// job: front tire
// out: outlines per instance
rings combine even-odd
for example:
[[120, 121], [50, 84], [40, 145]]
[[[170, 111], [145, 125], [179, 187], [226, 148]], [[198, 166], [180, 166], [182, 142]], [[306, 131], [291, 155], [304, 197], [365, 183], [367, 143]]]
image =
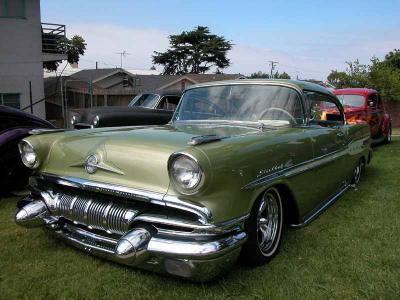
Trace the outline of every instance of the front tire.
[[353, 177], [351, 181], [351, 184], [355, 185], [359, 183], [361, 178], [362, 173], [364, 166], [364, 164], [363, 159], [360, 159], [357, 164], [355, 168], [354, 169], [353, 173]]
[[251, 265], [261, 265], [271, 260], [277, 253], [281, 242], [283, 222], [283, 209], [281, 196], [279, 192], [276, 188], [271, 188], [264, 192], [262, 196], [254, 205], [248, 219], [245, 224], [245, 228], [248, 235], [248, 239], [242, 250], [241, 257], [244, 263]]
[[385, 140], [386, 143], [391, 143], [392, 139], [392, 129], [391, 124], [389, 127], [388, 134]]

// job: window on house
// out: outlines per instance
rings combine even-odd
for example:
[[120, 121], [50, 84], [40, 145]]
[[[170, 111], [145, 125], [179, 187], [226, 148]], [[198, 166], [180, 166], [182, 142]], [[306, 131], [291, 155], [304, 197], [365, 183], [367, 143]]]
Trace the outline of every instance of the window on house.
[[140, 86], [141, 85], [141, 81], [140, 78], [135, 78], [135, 86]]
[[0, 18], [25, 18], [25, 10], [26, 0], [0, 0]]
[[3, 105], [15, 108], [20, 109], [20, 94], [14, 93], [0, 93], [0, 104]]

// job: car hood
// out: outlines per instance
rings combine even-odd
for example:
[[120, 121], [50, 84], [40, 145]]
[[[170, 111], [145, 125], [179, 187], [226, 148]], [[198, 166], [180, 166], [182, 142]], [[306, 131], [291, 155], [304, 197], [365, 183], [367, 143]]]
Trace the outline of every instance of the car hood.
[[[216, 135], [226, 142], [232, 138], [240, 136], [257, 135], [261, 131], [255, 128], [232, 126], [198, 125], [182, 125], [176, 126], [166, 125], [164, 126], [145, 126], [110, 128], [102, 128], [91, 130], [68, 131], [60, 134], [42, 135], [52, 143], [50, 151], [43, 149], [48, 157], [42, 159], [44, 162], [38, 171], [63, 176], [72, 176], [95, 181], [111, 183], [146, 190], [163, 193], [168, 190], [169, 180], [167, 165], [170, 154], [179, 151], [183, 151], [205, 158], [201, 149], [202, 145], [194, 146], [187, 144], [192, 138], [207, 135]], [[89, 155], [97, 155], [99, 168], [94, 174], [90, 174], [84, 169], [85, 161]]]

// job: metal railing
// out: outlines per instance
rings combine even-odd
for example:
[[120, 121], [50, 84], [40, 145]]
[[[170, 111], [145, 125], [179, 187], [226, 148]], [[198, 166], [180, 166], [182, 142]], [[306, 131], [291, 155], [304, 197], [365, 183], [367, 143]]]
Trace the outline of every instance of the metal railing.
[[42, 52], [52, 54], [66, 54], [66, 25], [47, 23], [42, 23]]

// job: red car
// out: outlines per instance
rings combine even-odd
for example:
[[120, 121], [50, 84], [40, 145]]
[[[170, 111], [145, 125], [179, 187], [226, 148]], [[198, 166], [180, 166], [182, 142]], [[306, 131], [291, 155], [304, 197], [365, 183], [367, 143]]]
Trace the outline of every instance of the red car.
[[346, 89], [338, 89], [333, 91], [335, 95], [339, 98], [344, 108], [347, 121], [350, 124], [367, 122], [369, 125], [373, 144], [384, 142], [390, 142], [392, 132], [390, 115], [386, 112], [380, 96], [376, 90], [363, 88], [348, 88]]

